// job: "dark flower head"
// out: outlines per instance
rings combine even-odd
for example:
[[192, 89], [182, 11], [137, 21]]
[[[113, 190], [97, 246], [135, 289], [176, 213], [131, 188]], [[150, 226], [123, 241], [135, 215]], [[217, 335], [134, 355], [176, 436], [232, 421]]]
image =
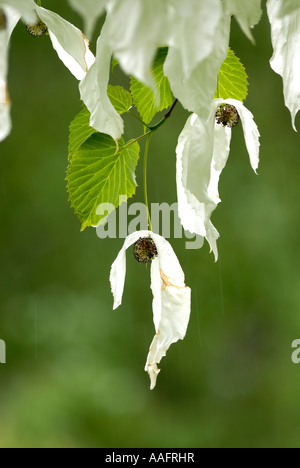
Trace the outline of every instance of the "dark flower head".
[[134, 256], [135, 258], [138, 262], [147, 263], [153, 260], [158, 254], [156, 246], [153, 240], [149, 237], [142, 237], [135, 243], [134, 248]]
[[236, 108], [232, 105], [225, 103], [224, 103], [217, 109], [216, 116], [216, 123], [221, 124], [225, 127], [226, 126], [230, 128], [237, 126], [240, 120], [240, 117], [238, 112]]
[[40, 37], [46, 34], [48, 30], [47, 26], [46, 25], [43, 21], [39, 20], [36, 24], [27, 24], [26, 26], [27, 32], [31, 35], [35, 37]]

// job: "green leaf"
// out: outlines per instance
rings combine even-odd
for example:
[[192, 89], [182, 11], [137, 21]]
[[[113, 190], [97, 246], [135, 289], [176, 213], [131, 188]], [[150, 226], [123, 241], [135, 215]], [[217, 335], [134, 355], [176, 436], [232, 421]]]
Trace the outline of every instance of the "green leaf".
[[[75, 118], [71, 123], [69, 129], [69, 159], [71, 159], [73, 155], [88, 138], [95, 133], [99, 133], [89, 125], [91, 115], [87, 108], [84, 106], [82, 110]], [[108, 95], [111, 102], [117, 111], [120, 115], [128, 111], [132, 104], [132, 98], [129, 92], [120, 86], [114, 86], [108, 85]]]
[[[97, 133], [89, 138], [77, 151], [74, 155], [70, 163], [67, 174], [68, 190], [71, 203], [82, 224], [82, 230], [89, 226], [96, 226], [104, 223], [109, 213], [119, 206], [121, 195], [123, 201], [129, 198], [135, 193], [136, 187], [135, 172], [139, 156], [139, 152], [140, 148], [138, 142], [130, 141], [125, 146], [123, 138], [119, 142], [119, 146], [116, 152], [116, 143], [109, 135]], [[112, 208], [104, 215], [97, 214], [97, 207], [103, 203], [107, 203], [112, 204]]]
[[113, 56], [111, 67], [111, 73], [113, 73], [113, 72], [115, 68], [115, 67], [119, 65], [119, 61], [114, 57]]
[[88, 109], [85, 106], [82, 110], [75, 118], [71, 123], [69, 129], [70, 133], [69, 134], [69, 159], [71, 159], [74, 154], [87, 139], [93, 134], [97, 132], [95, 129], [89, 126], [90, 116]]
[[138, 81], [133, 76], [131, 79], [131, 91], [134, 103], [141, 117], [146, 124], [150, 123], [156, 113], [171, 106], [173, 102], [173, 98], [168, 79], [164, 75], [163, 68], [164, 62], [168, 52], [168, 47], [159, 49], [153, 65], [153, 74], [157, 87], [157, 95], [154, 95], [152, 89]]
[[243, 65], [238, 58], [230, 48], [227, 57], [220, 68], [218, 80], [218, 88], [215, 95], [215, 98], [229, 99], [229, 98], [238, 100], [243, 102], [246, 98], [248, 93], [248, 78], [245, 69]]
[[112, 104], [120, 115], [128, 111], [132, 105], [132, 98], [129, 92], [122, 87], [120, 86], [115, 86], [109, 85], [108, 88], [108, 96]]

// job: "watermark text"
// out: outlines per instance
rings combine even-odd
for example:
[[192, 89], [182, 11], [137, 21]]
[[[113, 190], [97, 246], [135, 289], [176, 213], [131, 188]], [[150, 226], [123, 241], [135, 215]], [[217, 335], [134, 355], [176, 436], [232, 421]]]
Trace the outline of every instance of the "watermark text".
[[296, 350], [294, 351], [293, 352], [291, 358], [293, 363], [295, 364], [299, 364], [300, 362], [300, 339], [295, 339], [292, 344], [292, 348]]
[[[129, 206], [126, 202], [126, 197], [120, 195], [119, 200], [119, 209], [117, 214], [114, 204], [106, 203], [100, 204], [97, 208], [96, 215], [103, 217], [103, 222], [96, 228], [98, 237], [102, 239], [109, 238], [113, 239], [118, 238], [124, 238], [136, 231], [144, 230], [148, 230], [148, 219], [146, 206], [142, 203], [134, 203]], [[153, 232], [158, 233], [167, 239], [171, 238], [186, 238], [185, 248], [191, 250], [200, 249], [203, 245], [204, 240], [202, 236], [196, 235], [184, 230], [183, 229], [178, 216], [178, 204], [174, 202], [171, 206], [167, 203], [152, 203], [150, 210], [152, 228]]]
[[0, 339], [0, 364], [5, 364], [6, 362], [6, 346], [5, 341]]

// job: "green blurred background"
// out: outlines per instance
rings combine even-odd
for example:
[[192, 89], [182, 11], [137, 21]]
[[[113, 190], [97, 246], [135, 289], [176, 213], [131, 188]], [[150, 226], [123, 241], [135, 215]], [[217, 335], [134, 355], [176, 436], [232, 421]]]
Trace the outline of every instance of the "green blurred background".
[[[1, 267], [0, 300], [0, 336], [7, 344], [7, 364], [0, 365], [0, 447], [171, 447], [300, 447], [300, 367], [291, 362], [291, 342], [300, 337], [299, 207], [300, 185], [299, 135], [292, 130], [289, 113], [283, 103], [281, 78], [270, 69], [269, 59], [272, 54], [269, 23], [264, 11], [264, 19], [254, 31], [256, 46], [251, 45], [233, 21], [231, 46], [245, 64], [250, 80], [249, 96], [245, 105], [253, 112], [261, 133], [261, 161], [258, 177], [251, 170], [241, 128], [235, 128], [229, 162], [222, 175], [220, 190], [222, 201], [213, 216], [213, 222], [222, 235], [219, 242], [220, 260], [216, 265], [207, 245], [197, 251], [185, 250], [184, 239], [171, 241], [186, 274], [186, 282], [192, 289], [192, 315], [185, 340], [172, 346], [163, 360], [156, 390], [150, 392], [148, 377], [143, 368], [153, 331], [149, 269], [137, 264], [129, 252], [123, 305], [114, 312], [108, 279], [111, 264], [123, 243], [122, 239], [100, 240], [93, 228], [80, 233], [80, 225], [69, 205], [65, 179], [67, 163], [68, 125], [81, 108], [77, 82], [58, 59], [47, 38], [35, 39], [28, 36], [22, 23], [16, 29], [11, 42], [9, 85], [12, 102], [13, 132], [0, 146]], [[149, 197], [152, 202], [176, 202], [175, 169], [175, 146], [188, 114], [178, 106], [168, 124], [152, 138], [149, 162]], [[64, 1], [50, 0], [42, 3], [82, 28], [81, 20]], [[132, 137], [141, 133], [134, 120], [126, 118], [127, 136]], [[139, 166], [137, 195], [133, 201], [142, 201], [141, 170]], [[118, 71], [113, 80], [128, 82]]]

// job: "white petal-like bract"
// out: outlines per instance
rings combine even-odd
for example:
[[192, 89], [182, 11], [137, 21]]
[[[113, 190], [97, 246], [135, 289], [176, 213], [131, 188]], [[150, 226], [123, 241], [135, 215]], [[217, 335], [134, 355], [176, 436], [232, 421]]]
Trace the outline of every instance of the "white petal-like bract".
[[226, 7], [228, 13], [235, 16], [241, 28], [245, 34], [249, 39], [253, 41], [253, 38], [251, 30], [254, 26], [258, 24], [261, 18], [262, 14], [261, 4], [261, 0], [225, 0]]
[[94, 57], [89, 49], [87, 40], [79, 29], [55, 13], [38, 6], [36, 6], [36, 10], [39, 17], [48, 27], [50, 37], [53, 47], [56, 51], [59, 57], [65, 65], [78, 80], [82, 80], [85, 76], [89, 68], [94, 61]]
[[97, 42], [97, 46], [96, 61], [89, 70], [79, 86], [82, 101], [84, 102], [91, 114], [90, 125], [101, 133], [105, 133], [111, 136], [114, 140], [118, 140], [121, 136], [123, 132], [124, 126], [123, 120], [112, 105], [107, 93], [107, 89], [108, 85], [111, 66], [112, 51], [107, 41], [106, 28], [106, 23], [102, 29], [101, 34]]
[[291, 13], [300, 8], [300, 4], [299, 0], [285, 0], [282, 2], [281, 3], [279, 11], [279, 16], [284, 16]]
[[224, 101], [224, 102], [234, 106], [237, 110], [239, 114], [243, 128], [244, 135], [246, 147], [249, 155], [250, 161], [251, 166], [256, 173], [259, 165], [259, 158], [260, 140], [259, 142], [260, 134], [258, 128], [254, 120], [253, 114], [244, 106], [242, 102], [234, 99], [228, 99]]
[[[210, 115], [208, 119], [201, 119], [195, 114], [190, 116], [179, 138], [176, 150], [177, 158], [177, 189], [179, 218], [185, 230], [197, 234], [206, 238], [217, 261], [218, 255], [216, 244], [219, 234], [211, 222], [211, 216], [217, 205], [220, 201], [216, 185], [217, 181], [211, 182], [214, 164], [213, 160], [215, 140], [215, 113], [222, 100], [215, 100], [210, 110]], [[216, 146], [221, 149], [223, 159], [227, 160], [229, 149], [229, 143], [225, 145], [222, 144]]]
[[33, 0], [0, 0], [0, 8], [3, 8], [8, 7], [16, 11], [14, 13], [18, 13], [23, 20], [27, 23], [33, 24], [37, 21], [37, 16], [35, 10], [35, 4]]
[[[217, 79], [219, 70], [228, 53], [231, 20], [230, 16], [225, 14], [221, 15], [217, 24], [213, 20], [214, 15], [218, 16], [218, 11], [210, 10], [211, 19], [210, 22], [213, 33], [213, 38], [209, 35], [204, 39], [205, 53], [192, 70], [188, 77], [185, 74], [184, 64], [181, 51], [175, 47], [170, 47], [169, 52], [164, 65], [164, 71], [169, 80], [173, 94], [181, 103], [186, 109], [197, 114], [202, 117], [207, 118], [209, 113], [209, 108], [217, 87]], [[196, 44], [190, 43], [190, 48], [197, 48]], [[207, 6], [210, 7], [209, 2], [205, 2]]]
[[167, 45], [166, 40], [168, 36], [167, 10], [167, 4], [169, 0], [165, 1], [157, 0], [146, 1], [136, 0], [110, 0], [107, 6], [106, 31], [108, 43], [123, 69], [128, 75], [132, 75], [139, 80], [153, 88], [156, 86], [152, 75], [152, 64], [156, 54], [157, 48], [161, 45]]
[[267, 5], [267, 10], [271, 26], [272, 41], [274, 52], [270, 62], [273, 70], [277, 73], [282, 76], [285, 102], [291, 113], [293, 127], [296, 132], [295, 119], [300, 107], [300, 8], [291, 10], [291, 12], [282, 16], [282, 11], [286, 0], [268, 0]]
[[[230, 25], [230, 17], [224, 13], [224, 8], [220, 0], [190, 0], [186, 3], [179, 0], [153, 0], [149, 1], [133, 0], [109, 0], [107, 7], [107, 36], [109, 44], [125, 73], [135, 76], [139, 80], [154, 89], [155, 85], [152, 74], [152, 64], [158, 47], [169, 46], [169, 52], [165, 66], [165, 72], [170, 82], [173, 93], [188, 110], [197, 111], [191, 102], [200, 103], [207, 94], [207, 87], [209, 83], [209, 95], [207, 102], [213, 98], [216, 87], [217, 73], [228, 52]], [[205, 61], [207, 61], [200, 70], [199, 65]], [[125, 17], [130, 17], [130, 21], [124, 21]], [[205, 108], [205, 102], [202, 102], [202, 108]]]
[[90, 39], [92, 38], [95, 27], [98, 20], [104, 11], [108, 0], [69, 0], [71, 7], [78, 13], [82, 16], [84, 23], [84, 32], [86, 36]]
[[177, 158], [177, 189], [179, 217], [185, 230], [206, 238], [217, 261], [218, 257], [217, 242], [219, 234], [211, 222], [211, 215], [220, 202], [218, 187], [220, 175], [226, 164], [229, 156], [232, 129], [216, 123], [215, 119], [216, 111], [223, 102], [235, 106], [240, 116], [243, 127], [246, 146], [249, 154], [251, 165], [256, 172], [259, 161], [259, 133], [251, 112], [246, 109], [240, 101], [215, 99], [210, 106], [210, 114], [208, 119], [202, 119], [195, 114], [190, 116], [179, 138], [176, 150]]
[[9, 134], [11, 129], [10, 102], [7, 83], [8, 65], [8, 55], [10, 38], [13, 31], [21, 16], [21, 13], [16, 12], [14, 8], [3, 6], [3, 11], [6, 17], [6, 27], [0, 31], [0, 141], [4, 140]]
[[158, 255], [151, 263], [151, 287], [153, 295], [153, 319], [156, 333], [151, 344], [147, 358], [145, 369], [148, 373], [150, 378], [150, 388], [154, 389], [159, 371], [157, 366], [165, 355], [171, 344], [185, 337], [190, 315], [191, 301], [191, 292], [190, 288], [186, 287], [184, 281], [184, 274], [177, 258], [170, 244], [163, 237], [150, 231], [139, 231], [132, 234], [127, 237], [124, 244], [111, 268], [110, 279], [111, 288], [114, 298], [114, 310], [121, 304], [124, 287], [126, 271], [126, 250], [140, 238], [145, 237], [151, 237], [155, 244], [157, 249]]
[[167, 43], [171, 50], [174, 49], [178, 52], [182, 66], [182, 75], [184, 80], [189, 79], [193, 70], [197, 67], [197, 65], [210, 55], [214, 47], [216, 34], [220, 26], [220, 22], [223, 15], [223, 10], [222, 5], [219, 0], [210, 0], [209, 2], [201, 0], [190, 0], [186, 3], [181, 0], [168, 0], [169, 6], [168, 18], [169, 28], [168, 27], [169, 35], [167, 39]]

